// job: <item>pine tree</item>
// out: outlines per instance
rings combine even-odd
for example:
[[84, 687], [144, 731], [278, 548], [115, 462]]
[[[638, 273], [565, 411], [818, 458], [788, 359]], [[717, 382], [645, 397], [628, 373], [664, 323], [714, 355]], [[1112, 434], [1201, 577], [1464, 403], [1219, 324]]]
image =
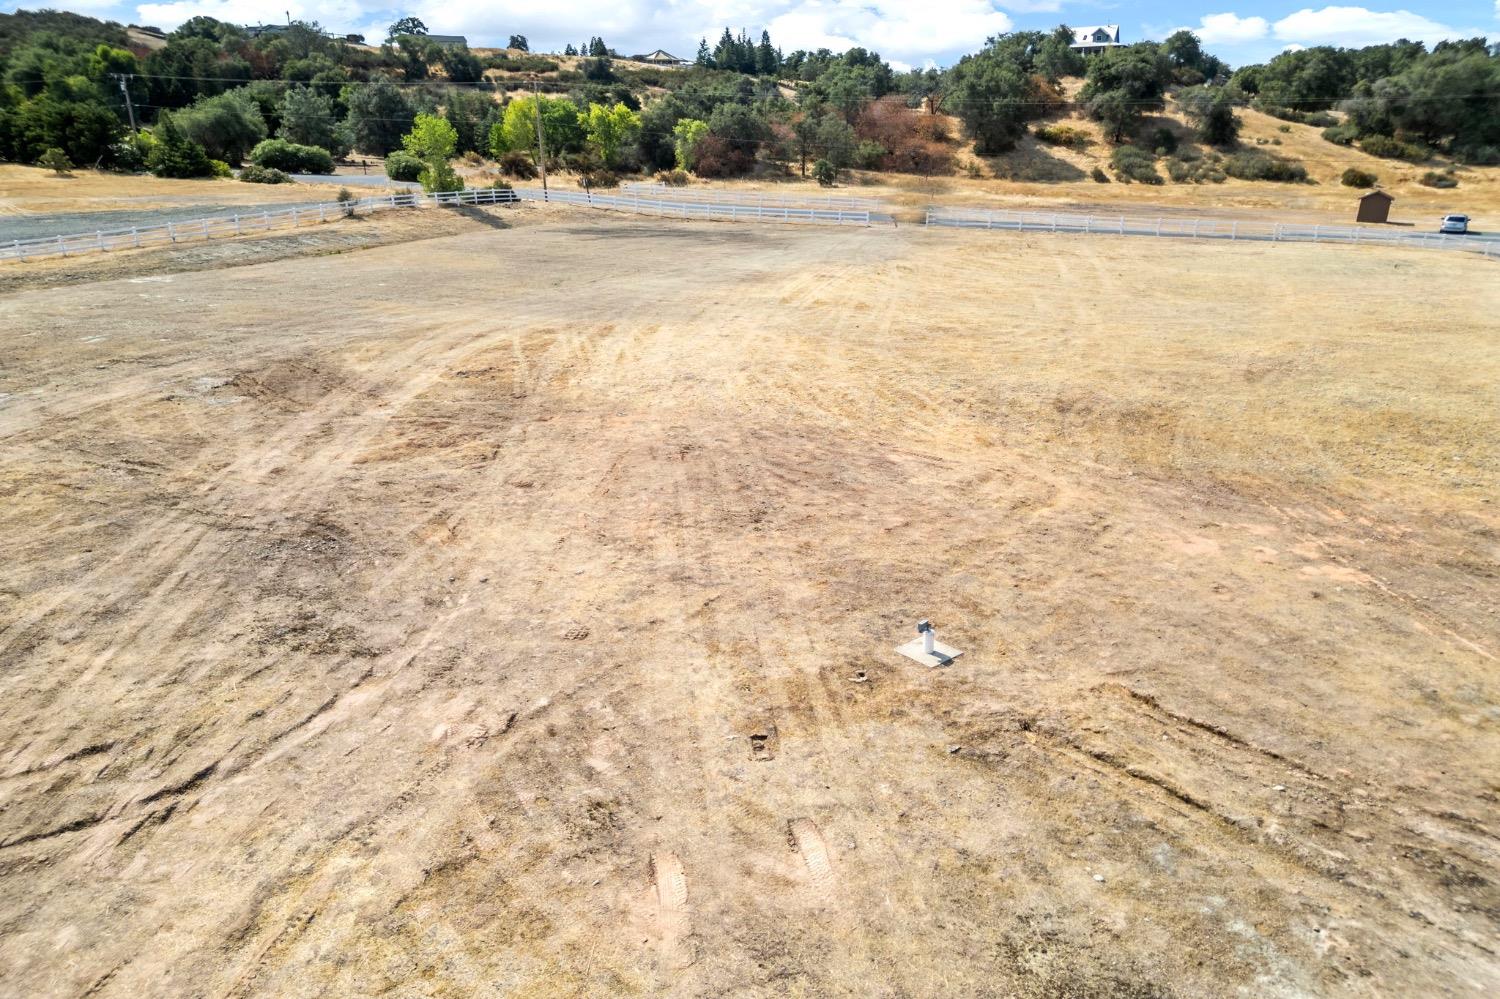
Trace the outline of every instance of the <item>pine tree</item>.
[[776, 52], [772, 47], [768, 30], [763, 30], [760, 43], [756, 53], [756, 72], [762, 75], [774, 75], [780, 67]]
[[707, 67], [711, 67], [715, 64], [713, 58], [705, 39], [700, 39], [700, 44], [695, 62], [697, 66]]

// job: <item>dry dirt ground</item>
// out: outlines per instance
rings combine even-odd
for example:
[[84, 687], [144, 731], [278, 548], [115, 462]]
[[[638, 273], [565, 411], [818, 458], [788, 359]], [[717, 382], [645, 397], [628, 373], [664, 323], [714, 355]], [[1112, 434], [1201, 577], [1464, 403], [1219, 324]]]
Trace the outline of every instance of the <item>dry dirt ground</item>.
[[[1303, 245], [1206, 244], [900, 229], [822, 230], [637, 221], [596, 215], [246, 266], [7, 292], [0, 303], [0, 992], [7, 996], [982, 995], [1082, 997], [1493, 995], [1500, 986], [1499, 755], [1500, 359], [1496, 265], [1462, 255]], [[924, 616], [965, 656], [931, 671], [893, 654]]]

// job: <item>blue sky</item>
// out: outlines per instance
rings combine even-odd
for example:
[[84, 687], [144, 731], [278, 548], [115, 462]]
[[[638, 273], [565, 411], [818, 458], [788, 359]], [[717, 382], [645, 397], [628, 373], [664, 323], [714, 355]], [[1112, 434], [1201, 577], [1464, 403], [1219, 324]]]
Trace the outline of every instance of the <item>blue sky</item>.
[[1018, 28], [1118, 23], [1126, 41], [1163, 37], [1179, 26], [1198, 31], [1209, 50], [1236, 65], [1263, 60], [1288, 47], [1333, 44], [1355, 46], [1406, 37], [1429, 42], [1478, 34], [1500, 39], [1500, 0], [1419, 0], [1363, 6], [1221, 0], [1124, 3], [1113, 0], [693, 0], [571, 0], [553, 5], [529, 0], [490, 0], [477, 8], [438, 0], [411, 0], [404, 6], [390, 6], [391, 0], [169, 0], [135, 4], [103, 0], [48, 0], [33, 4], [0, 3], [0, 9], [55, 7], [129, 23], [151, 24], [167, 29], [194, 15], [204, 14], [239, 23], [276, 23], [288, 16], [317, 20], [329, 29], [361, 32], [376, 41], [388, 23], [405, 13], [421, 17], [432, 32], [466, 34], [473, 45], [503, 44], [512, 32], [528, 35], [534, 50], [555, 50], [597, 34], [621, 52], [641, 52], [660, 47], [690, 59], [702, 34], [714, 39], [725, 24], [757, 33], [764, 26], [783, 50], [862, 44], [903, 66], [945, 65], [979, 46], [987, 35]]

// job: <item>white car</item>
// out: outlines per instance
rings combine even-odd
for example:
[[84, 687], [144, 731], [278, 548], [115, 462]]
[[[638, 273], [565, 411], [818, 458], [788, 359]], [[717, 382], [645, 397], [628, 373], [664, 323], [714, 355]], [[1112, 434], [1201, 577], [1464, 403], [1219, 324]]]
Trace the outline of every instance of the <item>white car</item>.
[[1470, 219], [1467, 215], [1459, 214], [1444, 215], [1440, 225], [1440, 233], [1447, 234], [1467, 234]]

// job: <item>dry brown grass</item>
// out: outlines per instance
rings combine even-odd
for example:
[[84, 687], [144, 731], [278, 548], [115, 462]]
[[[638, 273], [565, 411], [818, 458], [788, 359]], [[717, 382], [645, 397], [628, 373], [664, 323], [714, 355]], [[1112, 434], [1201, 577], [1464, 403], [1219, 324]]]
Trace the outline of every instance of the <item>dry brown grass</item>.
[[[1498, 987], [1495, 658], [1500, 476], [1494, 264], [1457, 255], [1318, 246], [1210, 244], [901, 230], [787, 230], [590, 217], [307, 259], [0, 296], [0, 541], [9, 567], [0, 599], [0, 992], [29, 995], [612, 994], [1152, 996], [1487, 994]], [[965, 658], [930, 672], [891, 653], [929, 615]]]

